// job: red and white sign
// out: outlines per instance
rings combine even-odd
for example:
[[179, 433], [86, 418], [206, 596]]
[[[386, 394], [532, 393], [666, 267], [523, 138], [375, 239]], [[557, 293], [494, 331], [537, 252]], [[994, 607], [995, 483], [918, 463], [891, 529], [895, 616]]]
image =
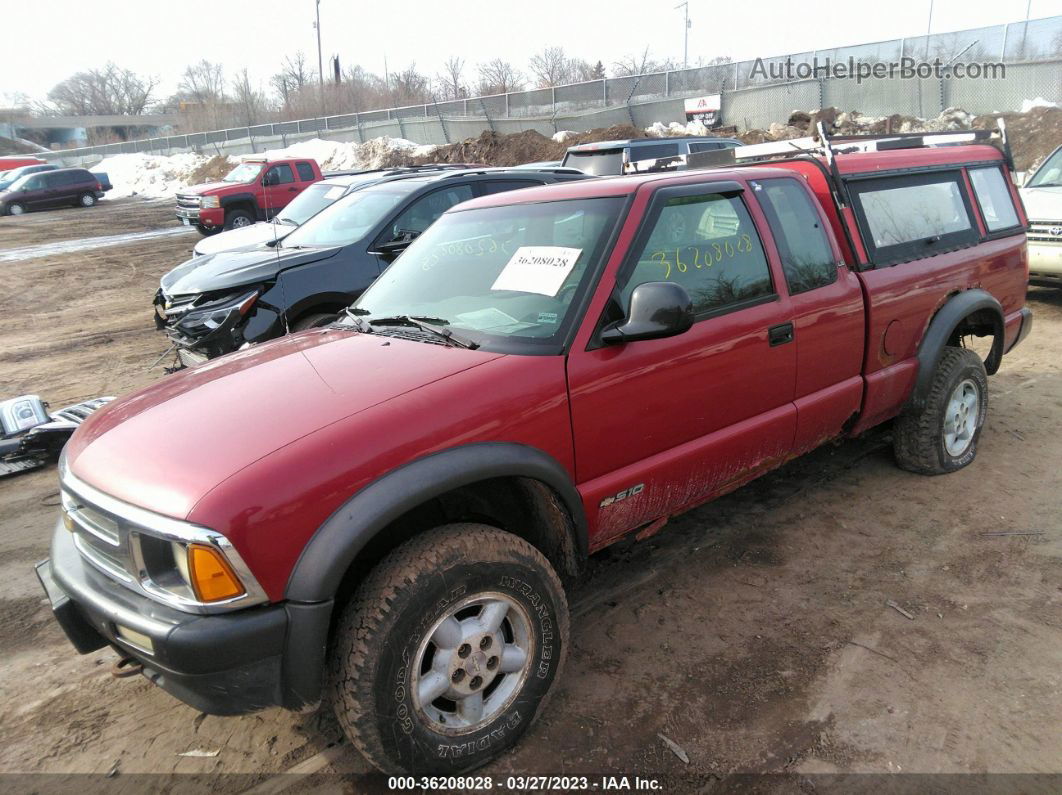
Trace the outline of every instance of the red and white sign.
[[692, 98], [684, 100], [685, 114], [687, 122], [696, 120], [701, 122], [708, 127], [716, 126], [720, 122], [721, 94], [714, 94]]

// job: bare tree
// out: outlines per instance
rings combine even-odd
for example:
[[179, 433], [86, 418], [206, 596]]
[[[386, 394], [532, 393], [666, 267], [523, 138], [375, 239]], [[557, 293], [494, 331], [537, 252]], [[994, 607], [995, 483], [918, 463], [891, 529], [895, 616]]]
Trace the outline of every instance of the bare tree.
[[316, 74], [308, 64], [305, 54], [301, 49], [293, 56], [285, 56], [281, 71], [273, 75], [270, 81], [282, 103], [287, 108], [305, 101], [305, 90], [312, 82], [316, 78]]
[[525, 83], [525, 78], [512, 64], [500, 58], [495, 58], [489, 62], [478, 66], [479, 82], [478, 91], [483, 94], [498, 94], [521, 90]]
[[268, 102], [264, 94], [251, 83], [247, 69], [245, 68], [237, 73], [232, 83], [235, 104], [239, 123], [248, 126], [260, 123], [268, 106]]
[[48, 94], [48, 98], [60, 113], [68, 115], [141, 115], [154, 100], [153, 94], [158, 82], [153, 78], [139, 76], [129, 70], [109, 62], [102, 68], [79, 72], [56, 85]]
[[465, 62], [461, 57], [451, 56], [444, 64], [442, 72], [436, 76], [436, 81], [439, 87], [439, 94], [446, 99], [461, 99], [468, 96], [468, 90], [464, 83], [463, 76]]
[[572, 75], [573, 59], [569, 59], [562, 47], [547, 47], [531, 58], [528, 65], [532, 75], [536, 78], [538, 87], [546, 88], [572, 82]]
[[425, 102], [430, 98], [430, 79], [418, 71], [414, 61], [405, 70], [391, 74], [390, 83], [391, 92], [394, 102], [399, 105], [417, 104]]
[[651, 57], [648, 45], [641, 54], [629, 54], [613, 64], [613, 74], [618, 77], [644, 74], [665, 71], [676, 68], [675, 63], [669, 59], [658, 61]]

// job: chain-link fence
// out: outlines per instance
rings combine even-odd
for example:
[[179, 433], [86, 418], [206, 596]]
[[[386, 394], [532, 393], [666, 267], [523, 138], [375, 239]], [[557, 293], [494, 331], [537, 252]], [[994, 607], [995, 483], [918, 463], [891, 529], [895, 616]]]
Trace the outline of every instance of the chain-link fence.
[[[193, 150], [224, 152], [234, 142], [243, 142], [252, 152], [316, 135], [362, 141], [383, 135], [436, 144], [472, 137], [487, 129], [497, 131], [587, 129], [622, 123], [646, 126], [655, 122], [686, 121], [681, 98], [720, 93], [722, 123], [743, 128], [766, 127], [773, 122], [785, 122], [791, 112], [831, 106], [872, 115], [936, 116], [948, 107], [960, 107], [971, 113], [1018, 110], [1025, 101], [1042, 98], [1062, 105], [1062, 15], [1004, 25], [805, 52], [750, 61], [715, 64], [667, 72], [617, 77], [547, 88], [223, 130], [162, 137], [42, 154], [46, 157], [84, 159], [128, 152], [167, 152]], [[793, 73], [797, 65], [872, 64], [902, 63], [906, 59], [955, 65], [938, 77], [859, 80]], [[966, 63], [1003, 62], [1006, 79], [956, 78], [954, 69]]]

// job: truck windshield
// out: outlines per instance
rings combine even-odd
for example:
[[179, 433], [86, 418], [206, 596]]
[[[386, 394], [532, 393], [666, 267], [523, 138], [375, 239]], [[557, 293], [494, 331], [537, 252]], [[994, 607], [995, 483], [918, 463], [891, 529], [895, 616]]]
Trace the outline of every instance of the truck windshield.
[[585, 173], [597, 176], [618, 175], [623, 174], [623, 149], [611, 149], [609, 150], [581, 151], [571, 151], [566, 153], [562, 166], [567, 167], [573, 167], [579, 169]]
[[252, 181], [258, 176], [262, 169], [262, 164], [258, 163], [243, 163], [236, 167], [225, 176], [222, 181], [228, 183], [247, 183]]
[[332, 185], [320, 182], [307, 187], [280, 212], [277, 217], [280, 221], [299, 226], [344, 195], [347, 189], [345, 185]]
[[623, 199], [611, 197], [472, 209], [445, 214], [413, 243], [358, 300], [352, 312], [372, 324], [374, 319], [401, 316], [430, 319], [436, 325], [451, 327], [484, 346], [509, 338], [531, 344], [558, 343], [573, 321], [572, 310], [588, 287], [588, 275], [601, 256], [623, 205]]
[[309, 219], [301, 226], [284, 239], [283, 247], [324, 247], [350, 244], [359, 240], [380, 223], [384, 218], [407, 194], [407, 190], [379, 190], [368, 189], [352, 193], [340, 199]]
[[1025, 187], [1029, 188], [1036, 187], [1055, 187], [1062, 186], [1062, 148], [1059, 148], [1043, 163], [1030, 180]]

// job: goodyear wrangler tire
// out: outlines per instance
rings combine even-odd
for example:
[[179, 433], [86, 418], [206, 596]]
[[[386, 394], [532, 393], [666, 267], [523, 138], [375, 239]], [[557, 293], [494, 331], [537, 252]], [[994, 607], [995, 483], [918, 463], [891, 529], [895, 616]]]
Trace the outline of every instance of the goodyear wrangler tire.
[[981, 359], [975, 352], [962, 348], [950, 346], [945, 348], [933, 377], [924, 407], [920, 412], [901, 415], [894, 424], [894, 451], [897, 462], [903, 469], [923, 474], [944, 474], [964, 467], [975, 459], [980, 433], [987, 414], [988, 400], [986, 371]]
[[561, 582], [545, 557], [527, 542], [507, 532], [481, 524], [453, 524], [419, 535], [396, 549], [372, 570], [342, 613], [336, 629], [330, 677], [334, 710], [348, 737], [370, 762], [387, 773], [446, 774], [466, 771], [485, 764], [518, 740], [542, 709], [567, 653], [568, 608]]

